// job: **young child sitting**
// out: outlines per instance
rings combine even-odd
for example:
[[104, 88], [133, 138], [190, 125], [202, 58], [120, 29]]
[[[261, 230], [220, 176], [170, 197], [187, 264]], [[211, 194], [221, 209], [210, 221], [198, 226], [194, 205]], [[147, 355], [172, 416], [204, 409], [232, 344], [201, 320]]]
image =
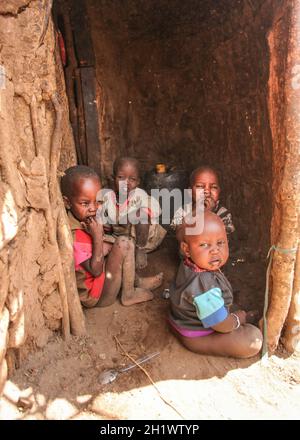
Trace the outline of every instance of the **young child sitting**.
[[[174, 285], [170, 288], [170, 300], [171, 308], [169, 322], [173, 331], [184, 346], [188, 349], [199, 354], [234, 357], [239, 358], [247, 358], [255, 355], [260, 351], [262, 343], [262, 334], [258, 328], [250, 324], [255, 318], [255, 313], [241, 310], [231, 314], [229, 310], [233, 299], [231, 285], [220, 269], [226, 262], [229, 255], [227, 237], [224, 225], [220, 218], [215, 214], [209, 211], [202, 213], [203, 218], [202, 227], [199, 231], [193, 231], [193, 226], [182, 223], [182, 234], [181, 249], [185, 257], [180, 265]], [[190, 235], [191, 230], [194, 235]]]
[[182, 224], [185, 217], [193, 212], [197, 202], [204, 203], [204, 209], [208, 210], [216, 214], [220, 217], [224, 224], [228, 235], [234, 232], [235, 228], [232, 222], [232, 217], [230, 212], [225, 207], [221, 206], [219, 198], [221, 189], [220, 191], [219, 179], [216, 170], [207, 166], [202, 166], [195, 169], [191, 174], [190, 179], [190, 183], [192, 195], [192, 201], [177, 210], [174, 215], [171, 225], [172, 229], [177, 229], [177, 226]]
[[139, 278], [135, 276], [134, 255], [135, 246], [131, 238], [122, 236], [116, 239], [113, 244], [105, 241], [106, 237], [103, 230], [103, 225], [96, 221], [96, 213], [102, 203], [96, 200], [101, 188], [100, 178], [94, 170], [86, 166], [75, 166], [66, 170], [61, 180], [61, 186], [63, 197], [68, 214], [69, 221], [73, 237], [73, 242], [76, 278], [78, 290], [81, 302], [85, 307], [108, 306], [114, 303], [121, 290], [121, 303], [126, 306], [153, 299], [153, 293], [148, 289], [158, 287], [154, 284], [159, 284], [155, 277]]
[[[166, 230], [157, 222], [160, 214], [160, 207], [158, 201], [151, 197], [143, 190], [138, 187], [140, 183], [140, 173], [139, 164], [136, 159], [128, 157], [123, 157], [116, 160], [113, 165], [114, 191], [107, 192], [104, 197], [103, 213], [106, 217], [111, 225], [112, 232], [114, 236], [127, 236], [135, 238], [136, 248], [136, 268], [141, 269], [147, 266], [147, 253], [153, 251], [160, 245], [166, 234]], [[134, 224], [129, 220], [133, 216], [139, 219], [143, 217], [143, 221]], [[163, 274], [159, 274], [162, 280]]]

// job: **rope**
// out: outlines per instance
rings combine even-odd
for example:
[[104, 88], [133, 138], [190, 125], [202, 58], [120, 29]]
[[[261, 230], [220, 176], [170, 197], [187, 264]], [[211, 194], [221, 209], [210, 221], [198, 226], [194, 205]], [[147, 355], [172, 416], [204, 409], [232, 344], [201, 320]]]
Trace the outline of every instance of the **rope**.
[[266, 279], [265, 298], [264, 302], [263, 321], [263, 341], [261, 361], [262, 365], [266, 365], [268, 361], [268, 344], [267, 323], [267, 318], [266, 318], [269, 302], [269, 284], [270, 272], [272, 265], [274, 250], [284, 254], [294, 253], [297, 251], [297, 247], [288, 249], [277, 247], [279, 246], [272, 245], [269, 250], [267, 256], [267, 261], [269, 258], [269, 261], [266, 273]]

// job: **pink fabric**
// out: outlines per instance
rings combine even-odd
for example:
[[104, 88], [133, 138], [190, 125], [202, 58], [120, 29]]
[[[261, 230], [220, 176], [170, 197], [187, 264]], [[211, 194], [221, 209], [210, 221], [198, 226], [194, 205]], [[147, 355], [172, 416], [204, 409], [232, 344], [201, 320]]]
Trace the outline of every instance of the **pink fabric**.
[[73, 246], [74, 254], [75, 265], [75, 269], [78, 270], [81, 263], [91, 258], [92, 256], [92, 244], [90, 243], [74, 242]]
[[168, 319], [169, 324], [180, 334], [183, 336], [187, 337], [192, 338], [207, 336], [215, 332], [214, 331], [214, 330], [209, 329], [207, 330], [190, 330], [180, 327], [174, 323], [171, 319]]
[[90, 273], [79, 265], [92, 257], [92, 239], [90, 235], [86, 232], [82, 230], [78, 229], [75, 232], [75, 239], [73, 244], [75, 267], [76, 270], [84, 270], [85, 278], [84, 283], [86, 287], [90, 297], [97, 299], [101, 296], [104, 285], [105, 279], [105, 271], [98, 277], [93, 277]]

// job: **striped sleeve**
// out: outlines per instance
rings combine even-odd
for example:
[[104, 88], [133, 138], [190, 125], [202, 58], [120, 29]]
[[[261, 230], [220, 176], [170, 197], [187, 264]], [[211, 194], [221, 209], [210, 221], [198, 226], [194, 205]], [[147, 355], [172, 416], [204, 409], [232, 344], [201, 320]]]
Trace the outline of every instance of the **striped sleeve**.
[[197, 315], [201, 321], [204, 328], [212, 327], [225, 320], [228, 316], [228, 312], [224, 304], [224, 300], [222, 296], [222, 292], [220, 288], [214, 287], [204, 293], [194, 297], [193, 303], [196, 309]]
[[225, 226], [226, 232], [228, 234], [230, 234], [235, 231], [235, 228], [232, 220], [232, 216], [230, 212], [224, 207], [220, 207], [216, 213], [221, 219], [223, 222]]

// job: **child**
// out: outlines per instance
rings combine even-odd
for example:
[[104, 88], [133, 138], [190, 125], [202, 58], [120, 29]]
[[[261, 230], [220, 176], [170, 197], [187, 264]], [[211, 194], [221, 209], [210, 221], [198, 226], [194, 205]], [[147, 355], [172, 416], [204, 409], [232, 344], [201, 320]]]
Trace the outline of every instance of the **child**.
[[192, 193], [192, 201], [176, 211], [171, 224], [172, 229], [177, 229], [178, 225], [182, 224], [184, 218], [193, 212], [197, 201], [204, 203], [204, 208], [218, 215], [222, 220], [225, 226], [228, 235], [235, 231], [235, 228], [232, 222], [232, 217], [230, 212], [225, 207], [221, 206], [219, 198], [220, 194], [220, 187], [217, 173], [213, 168], [206, 166], [201, 166], [193, 171], [190, 177], [190, 182]]
[[188, 235], [191, 225], [182, 224], [182, 234], [181, 249], [185, 257], [180, 265], [175, 282], [170, 291], [171, 308], [169, 321], [172, 329], [182, 344], [191, 351], [201, 354], [221, 356], [229, 356], [239, 358], [247, 358], [255, 355], [260, 351], [262, 343], [262, 336], [259, 329], [250, 324], [254, 319], [255, 313], [240, 310], [234, 313], [228, 312], [232, 302], [232, 287], [220, 269], [226, 262], [229, 255], [227, 238], [224, 225], [217, 215], [206, 210], [203, 214], [204, 220], [202, 232], [197, 231], [194, 235]]
[[[104, 195], [104, 200], [103, 213], [106, 217], [111, 225], [113, 235], [118, 236], [126, 236], [133, 237], [136, 242], [136, 267], [141, 269], [147, 266], [147, 253], [153, 251], [160, 245], [166, 234], [166, 230], [157, 222], [160, 214], [160, 209], [158, 201], [147, 195], [148, 194], [137, 186], [140, 184], [140, 175], [139, 164], [136, 159], [128, 157], [123, 157], [116, 160], [113, 165], [114, 191], [111, 191]], [[139, 222], [133, 225], [130, 219], [134, 214], [136, 218], [143, 218], [144, 222]], [[160, 274], [161, 278], [164, 275]]]
[[[102, 225], [96, 221], [96, 213], [100, 203], [96, 199], [101, 187], [100, 178], [94, 170], [86, 166], [75, 166], [66, 170], [61, 182], [63, 198], [68, 212], [68, 216], [73, 238], [74, 255], [77, 286], [81, 302], [85, 307], [108, 306], [114, 303], [121, 289], [121, 303], [126, 306], [154, 299], [149, 287], [154, 288], [156, 281], [159, 285], [160, 281], [153, 277], [136, 279], [134, 269], [134, 244], [132, 239], [125, 237], [121, 237], [115, 240], [114, 244], [106, 243]], [[136, 281], [137, 287], [133, 286]]]

